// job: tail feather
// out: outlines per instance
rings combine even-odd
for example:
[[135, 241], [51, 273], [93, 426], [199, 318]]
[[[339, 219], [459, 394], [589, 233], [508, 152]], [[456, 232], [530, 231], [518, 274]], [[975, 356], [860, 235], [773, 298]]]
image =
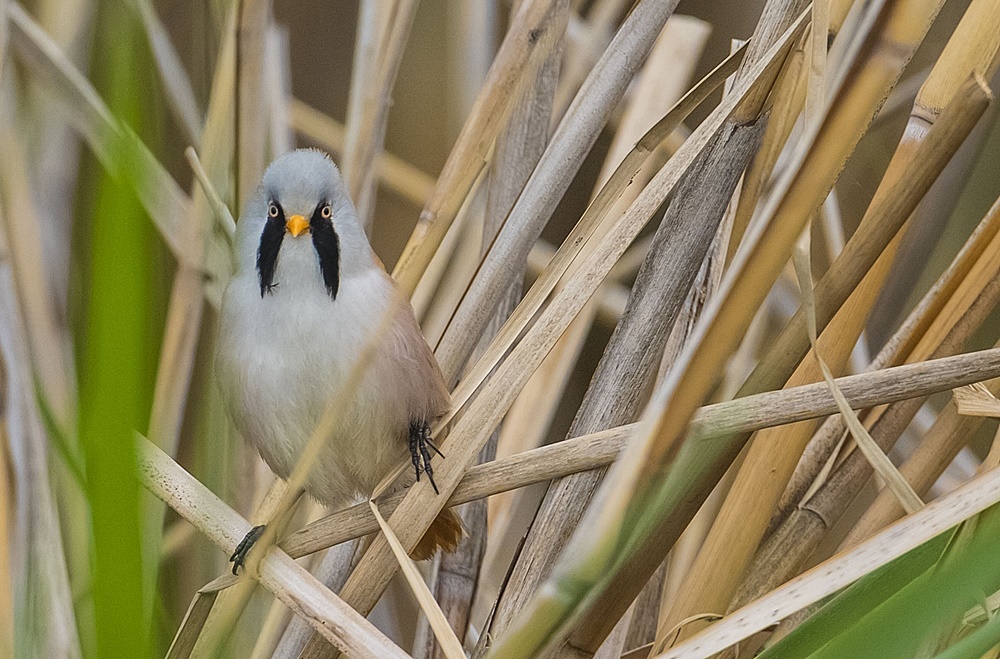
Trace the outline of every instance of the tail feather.
[[425, 560], [431, 558], [439, 547], [446, 552], [452, 552], [456, 550], [464, 535], [464, 530], [459, 516], [451, 509], [445, 509], [436, 518], [410, 555], [415, 560]]

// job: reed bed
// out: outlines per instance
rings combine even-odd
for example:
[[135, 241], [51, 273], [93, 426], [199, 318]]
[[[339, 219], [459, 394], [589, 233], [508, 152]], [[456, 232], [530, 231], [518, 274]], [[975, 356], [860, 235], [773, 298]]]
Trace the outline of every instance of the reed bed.
[[[1000, 651], [1000, 505], [1000, 232], [994, 92], [1000, 58], [1000, 0], [773, 0], [691, 3], [674, 0], [388, 0], [285, 3], [257, 0], [174, 3], [145, 0], [0, 0], [0, 657], [344, 657], [631, 659], [710, 657], [996, 657]], [[412, 305], [452, 391], [452, 409], [436, 426], [435, 489], [398, 468], [406, 488], [381, 487], [345, 510], [326, 510], [302, 495], [304, 481], [369, 363], [384, 327], [370, 337], [287, 482], [276, 479], [229, 425], [216, 389], [212, 358], [236, 221], [268, 162], [297, 145], [322, 148], [338, 163], [376, 251]], [[417, 564], [408, 557], [441, 510], [455, 507], [468, 533], [457, 551]], [[252, 525], [268, 526], [239, 577], [225, 561]]]

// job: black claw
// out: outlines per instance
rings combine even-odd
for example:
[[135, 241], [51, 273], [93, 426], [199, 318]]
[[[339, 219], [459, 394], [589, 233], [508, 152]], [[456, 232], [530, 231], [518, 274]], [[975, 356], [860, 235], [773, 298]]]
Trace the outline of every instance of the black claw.
[[229, 560], [233, 565], [232, 571], [233, 575], [237, 575], [239, 568], [244, 567], [249, 552], [256, 542], [261, 536], [265, 529], [265, 525], [260, 525], [252, 528], [239, 543]]
[[426, 422], [413, 422], [410, 427], [409, 438], [409, 449], [417, 480], [419, 483], [421, 472], [426, 474], [436, 494], [440, 494], [433, 476], [433, 470], [428, 446], [441, 456], [440, 451], [434, 446], [430, 439], [430, 428]]

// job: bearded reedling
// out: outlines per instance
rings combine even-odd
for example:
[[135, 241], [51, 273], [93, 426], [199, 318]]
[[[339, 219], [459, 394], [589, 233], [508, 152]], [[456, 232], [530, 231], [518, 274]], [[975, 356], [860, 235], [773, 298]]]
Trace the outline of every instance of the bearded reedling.
[[[234, 247], [236, 271], [223, 296], [216, 362], [217, 379], [230, 416], [240, 433], [253, 444], [275, 474], [287, 480], [328, 404], [345, 385], [353, 365], [388, 313], [394, 314], [345, 412], [338, 420], [305, 483], [306, 492], [334, 511], [368, 495], [408, 454], [418, 478], [425, 473], [436, 491], [431, 460], [430, 426], [448, 411], [449, 395], [437, 363], [421, 332], [412, 311], [372, 250], [337, 168], [324, 152], [300, 149], [278, 158], [268, 168], [238, 222]], [[448, 508], [440, 514], [412, 554], [418, 560], [430, 557], [438, 547], [452, 552], [464, 533], [458, 517]], [[255, 527], [233, 553], [234, 575], [264, 527]]]

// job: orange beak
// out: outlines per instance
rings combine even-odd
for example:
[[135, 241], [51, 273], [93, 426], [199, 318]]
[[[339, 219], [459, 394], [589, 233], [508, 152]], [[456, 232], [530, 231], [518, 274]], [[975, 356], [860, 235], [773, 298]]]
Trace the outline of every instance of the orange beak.
[[309, 230], [309, 223], [303, 215], [293, 215], [286, 221], [286, 230], [291, 233], [294, 238]]

